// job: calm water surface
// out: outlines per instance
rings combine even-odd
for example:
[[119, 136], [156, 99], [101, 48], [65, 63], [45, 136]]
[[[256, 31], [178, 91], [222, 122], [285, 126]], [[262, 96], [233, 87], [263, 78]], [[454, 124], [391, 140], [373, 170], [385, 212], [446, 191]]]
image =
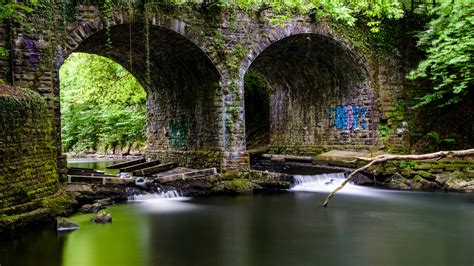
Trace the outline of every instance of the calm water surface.
[[117, 163], [123, 162], [125, 160], [110, 159], [106, 159], [108, 160], [101, 158], [97, 159], [83, 158], [75, 158], [73, 159], [69, 159], [68, 162], [67, 167], [72, 167], [94, 169], [101, 171], [103, 171], [109, 174], [116, 174], [120, 171], [117, 169], [106, 169], [106, 167]]
[[104, 265], [258, 265], [461, 265], [472, 266], [474, 262], [474, 194], [398, 192], [364, 188], [354, 188], [346, 193], [338, 194], [328, 209], [319, 207], [328, 193], [311, 191], [291, 191], [287, 193], [226, 197], [164, 199], [115, 205], [108, 209], [113, 216], [113, 223], [104, 225], [91, 223], [92, 214], [75, 215], [71, 218], [82, 227], [78, 231], [57, 234], [51, 227], [38, 229], [9, 240], [0, 240], [0, 262], [1, 266], [12, 265], [87, 266]]

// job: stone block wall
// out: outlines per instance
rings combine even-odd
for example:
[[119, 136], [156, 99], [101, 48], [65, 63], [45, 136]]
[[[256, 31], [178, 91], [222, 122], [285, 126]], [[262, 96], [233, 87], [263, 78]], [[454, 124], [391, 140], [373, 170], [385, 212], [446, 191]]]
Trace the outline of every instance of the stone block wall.
[[53, 119], [50, 115], [46, 101], [38, 94], [29, 90], [10, 87], [0, 87], [0, 212], [0, 216], [20, 214], [37, 209], [43, 198], [52, 195], [57, 191], [58, 179], [58, 174], [56, 161], [57, 157], [52, 131], [54, 132]]
[[92, 53], [108, 57], [125, 67], [142, 83], [148, 94], [148, 156], [154, 157], [175, 152], [178, 158], [184, 153], [220, 152], [221, 166], [237, 169], [246, 163], [244, 92], [244, 75], [249, 68], [263, 75], [273, 89], [271, 117], [271, 149], [275, 152], [314, 154], [329, 148], [356, 150], [383, 148], [383, 144], [378, 142], [380, 121], [397, 128], [400, 134], [393, 133], [388, 141], [405, 142], [405, 124], [382, 117], [395, 108], [402, 89], [396, 60], [387, 62], [371, 62], [373, 57], [363, 55], [352, 44], [350, 38], [344, 38], [325, 20], [315, 24], [307, 17], [295, 15], [281, 24], [272, 24], [271, 13], [264, 11], [258, 16], [240, 11], [222, 12], [211, 18], [204, 16], [197, 11], [165, 11], [155, 10], [145, 16], [140, 8], [129, 10], [123, 7], [115, 9], [105, 19], [103, 10], [95, 4], [79, 4], [71, 1], [69, 5], [75, 10], [74, 14], [55, 24], [45, 18], [35, 18], [35, 33], [16, 27], [13, 32], [13, 74], [15, 84], [31, 88], [46, 97], [55, 119], [56, 148], [59, 160], [63, 160], [60, 154], [60, 103], [53, 98], [59, 96], [59, 68], [71, 52]]

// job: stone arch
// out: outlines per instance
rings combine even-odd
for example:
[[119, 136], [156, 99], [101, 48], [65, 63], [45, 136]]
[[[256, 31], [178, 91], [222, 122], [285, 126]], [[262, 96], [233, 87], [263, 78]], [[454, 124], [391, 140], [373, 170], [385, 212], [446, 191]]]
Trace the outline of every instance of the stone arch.
[[[92, 53], [107, 57], [119, 63], [138, 79], [147, 91], [147, 122], [148, 156], [156, 158], [165, 158], [180, 162], [184, 165], [191, 165], [195, 162], [190, 160], [187, 153], [203, 149], [208, 150], [219, 150], [219, 111], [222, 107], [218, 98], [221, 93], [221, 70], [216, 66], [215, 61], [207, 51], [207, 42], [184, 21], [157, 14], [152, 14], [148, 32], [149, 44], [145, 42], [145, 28], [139, 16], [135, 16], [131, 19], [128, 15], [118, 12], [113, 13], [106, 28], [98, 12], [93, 17], [74, 22], [69, 28], [73, 28], [60, 46], [57, 47], [53, 65], [53, 85], [55, 94], [59, 96], [59, 83], [58, 70], [68, 55], [74, 52]], [[60, 129], [59, 112], [58, 106], [56, 110], [57, 128]], [[107, 38], [111, 38], [112, 48], [106, 47]], [[182, 156], [176, 159], [170, 154], [174, 151]]]
[[294, 19], [280, 26], [264, 29], [256, 35], [256, 41], [252, 46], [249, 52], [242, 62], [239, 71], [240, 75], [243, 76], [257, 57], [266, 49], [273, 44], [286, 38], [302, 34], [310, 34], [319, 35], [330, 39], [347, 50], [355, 62], [365, 71], [368, 76], [368, 62], [361, 54], [357, 53], [355, 49], [350, 42], [348, 42], [330, 30], [328, 26], [324, 23], [318, 24], [307, 22], [302, 22]]
[[375, 144], [374, 93], [371, 85], [371, 77], [366, 60], [353, 49], [351, 45], [329, 30], [328, 26], [323, 24], [314, 24], [294, 20], [282, 26], [258, 33], [257, 41], [241, 65], [239, 75], [243, 78], [247, 70], [251, 69], [261, 74], [271, 87], [270, 104], [270, 149], [276, 152], [297, 153], [303, 150], [307, 153], [320, 153], [322, 146], [346, 149], [357, 149]]

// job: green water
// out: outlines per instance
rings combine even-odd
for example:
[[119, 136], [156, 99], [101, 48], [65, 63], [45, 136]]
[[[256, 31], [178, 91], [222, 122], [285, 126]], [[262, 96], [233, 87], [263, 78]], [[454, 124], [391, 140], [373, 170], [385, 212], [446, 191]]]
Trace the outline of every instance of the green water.
[[93, 214], [79, 214], [71, 218], [82, 227], [77, 231], [57, 234], [52, 227], [40, 228], [12, 239], [0, 240], [0, 265], [62, 265], [66, 266], [133, 265], [342, 265], [461, 265], [472, 266], [474, 262], [474, 194], [427, 193], [399, 192], [366, 189], [359, 194], [339, 194], [328, 209], [320, 207], [326, 193], [291, 192], [279, 194], [227, 197], [194, 198], [182, 200], [159, 200], [122, 204], [109, 207], [114, 221], [110, 224], [95, 224], [89, 221]]
[[109, 174], [116, 174], [120, 171], [117, 169], [106, 169], [106, 167], [117, 163], [123, 162], [125, 160], [109, 159], [111, 160], [97, 159], [89, 159], [76, 158], [72, 159], [69, 159], [68, 162], [67, 166], [70, 167], [83, 168], [99, 170]]

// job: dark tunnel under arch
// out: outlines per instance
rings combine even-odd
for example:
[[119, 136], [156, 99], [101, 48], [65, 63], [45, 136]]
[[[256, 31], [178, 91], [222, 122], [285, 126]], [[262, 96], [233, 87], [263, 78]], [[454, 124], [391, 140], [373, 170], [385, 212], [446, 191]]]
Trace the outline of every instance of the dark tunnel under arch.
[[[245, 77], [245, 94], [249, 95], [248, 73], [257, 73], [268, 85], [268, 133], [268, 143], [273, 151], [293, 153], [304, 147], [308, 152], [315, 151], [319, 145], [361, 145], [372, 144], [374, 140], [373, 125], [370, 114], [373, 110], [373, 101], [372, 90], [369, 85], [369, 77], [367, 69], [363, 62], [353, 51], [337, 40], [320, 34], [308, 33], [301, 33], [285, 37], [272, 43], [263, 49], [251, 63]], [[253, 112], [256, 102], [246, 97], [246, 132], [252, 132], [251, 126], [255, 124]], [[254, 145], [254, 139], [247, 139], [247, 147]], [[265, 98], [262, 94], [259, 98]]]

